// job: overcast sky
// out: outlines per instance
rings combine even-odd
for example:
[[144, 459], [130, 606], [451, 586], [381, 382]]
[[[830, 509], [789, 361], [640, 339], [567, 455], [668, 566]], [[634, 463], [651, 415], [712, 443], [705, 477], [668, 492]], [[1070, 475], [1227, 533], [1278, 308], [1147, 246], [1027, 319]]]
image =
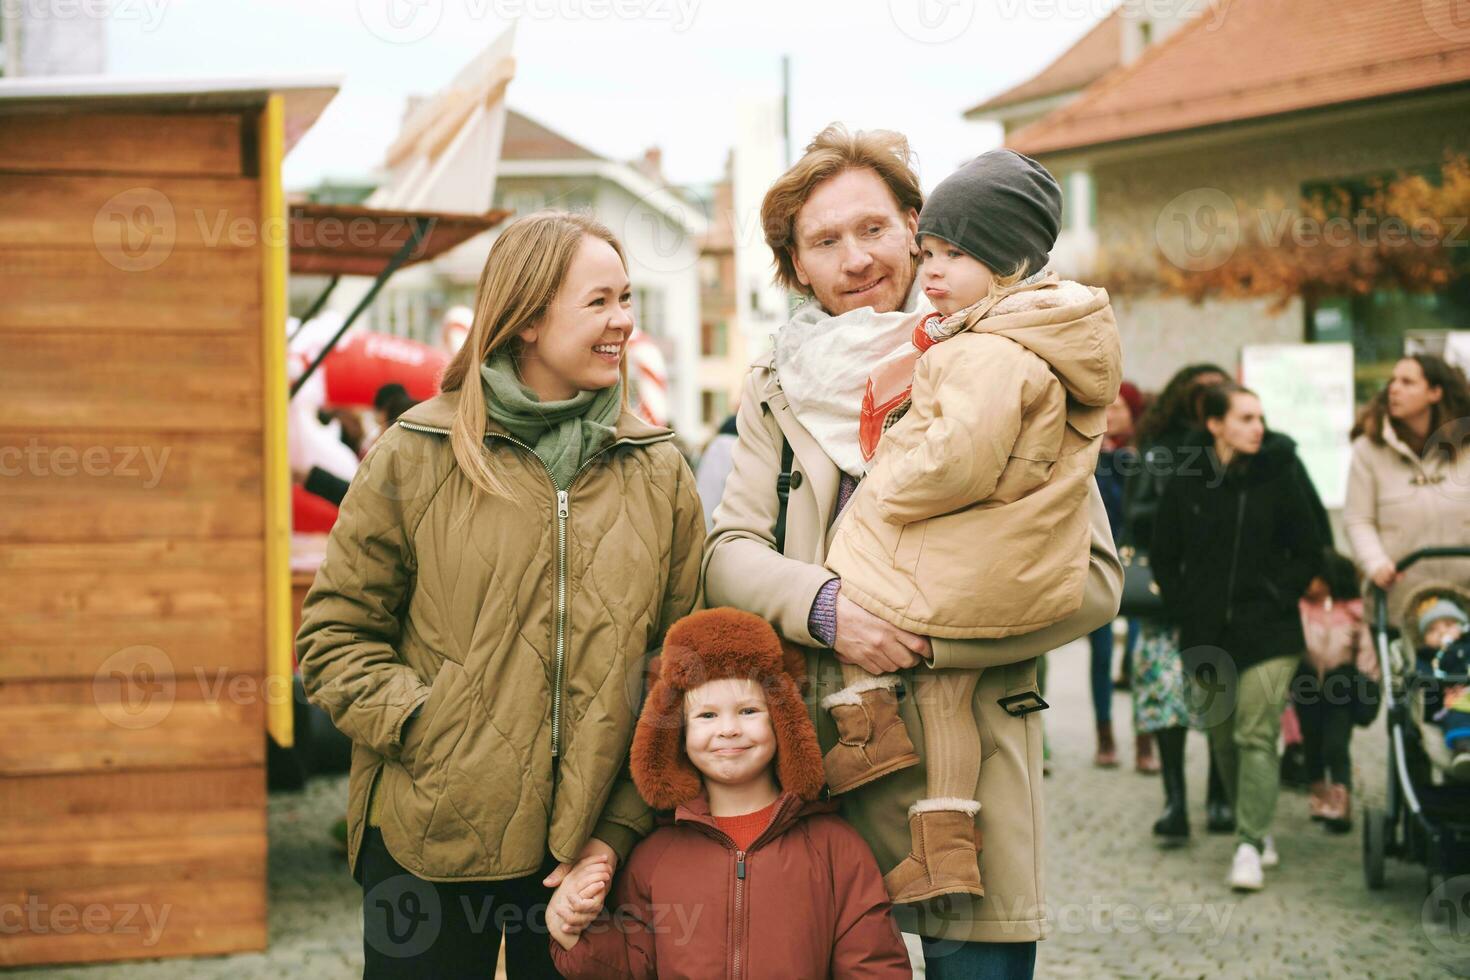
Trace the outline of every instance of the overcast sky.
[[509, 104], [605, 156], [632, 159], [654, 144], [662, 149], [666, 176], [677, 182], [704, 182], [719, 177], [734, 129], [733, 103], [743, 95], [779, 92], [781, 54], [792, 58], [792, 128], [797, 147], [832, 119], [857, 127], [894, 127], [911, 137], [927, 189], [962, 161], [999, 143], [999, 127], [963, 121], [962, 110], [1037, 72], [1105, 15], [1115, 0], [111, 0], [107, 70], [120, 75], [221, 75], [331, 71], [344, 76], [340, 93], [287, 161], [287, 187], [298, 188], [326, 177], [356, 177], [372, 172], [398, 128], [406, 95], [436, 91], [515, 19], [517, 72], [509, 90]]

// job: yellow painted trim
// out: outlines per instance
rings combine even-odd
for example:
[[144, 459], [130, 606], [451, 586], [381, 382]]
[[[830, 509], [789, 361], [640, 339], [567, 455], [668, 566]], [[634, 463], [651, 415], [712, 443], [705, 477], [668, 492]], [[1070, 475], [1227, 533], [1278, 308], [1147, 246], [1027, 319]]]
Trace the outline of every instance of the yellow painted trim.
[[287, 252], [288, 230], [281, 171], [284, 154], [284, 103], [281, 94], [270, 95], [258, 121], [259, 162], [262, 341], [264, 381], [263, 453], [264, 457], [266, 662], [267, 732], [281, 748], [293, 746], [293, 647], [290, 575], [291, 519], [287, 427], [288, 388], [286, 370], [285, 325], [287, 314]]

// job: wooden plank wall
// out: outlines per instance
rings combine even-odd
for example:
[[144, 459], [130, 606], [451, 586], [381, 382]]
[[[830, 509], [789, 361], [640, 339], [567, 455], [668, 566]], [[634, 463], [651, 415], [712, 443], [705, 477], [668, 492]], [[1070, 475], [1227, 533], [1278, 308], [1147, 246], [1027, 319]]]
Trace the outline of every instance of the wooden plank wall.
[[237, 113], [148, 115], [0, 113], [0, 731], [0, 915], [5, 915], [0, 965], [215, 953], [264, 948], [266, 942], [265, 677], [259, 191]]

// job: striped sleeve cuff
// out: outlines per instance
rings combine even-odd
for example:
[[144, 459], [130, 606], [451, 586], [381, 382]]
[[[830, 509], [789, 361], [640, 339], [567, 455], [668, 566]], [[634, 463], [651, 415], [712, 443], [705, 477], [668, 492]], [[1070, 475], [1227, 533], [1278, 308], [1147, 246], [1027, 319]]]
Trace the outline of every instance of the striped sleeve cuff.
[[836, 637], [836, 603], [841, 584], [840, 578], [834, 577], [824, 584], [818, 592], [811, 609], [808, 620], [808, 629], [812, 636], [827, 647], [833, 647]]

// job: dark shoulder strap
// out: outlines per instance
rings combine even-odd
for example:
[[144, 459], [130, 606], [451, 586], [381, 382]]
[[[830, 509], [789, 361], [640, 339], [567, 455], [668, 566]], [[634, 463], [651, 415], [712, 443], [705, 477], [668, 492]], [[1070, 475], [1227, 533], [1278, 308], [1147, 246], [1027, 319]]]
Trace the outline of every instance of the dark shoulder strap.
[[775, 549], [778, 554], [784, 554], [788, 506], [794, 462], [794, 452], [788, 440], [783, 435], [782, 442], [781, 467], [776, 486], [778, 501], [778, 513], [774, 529]]

